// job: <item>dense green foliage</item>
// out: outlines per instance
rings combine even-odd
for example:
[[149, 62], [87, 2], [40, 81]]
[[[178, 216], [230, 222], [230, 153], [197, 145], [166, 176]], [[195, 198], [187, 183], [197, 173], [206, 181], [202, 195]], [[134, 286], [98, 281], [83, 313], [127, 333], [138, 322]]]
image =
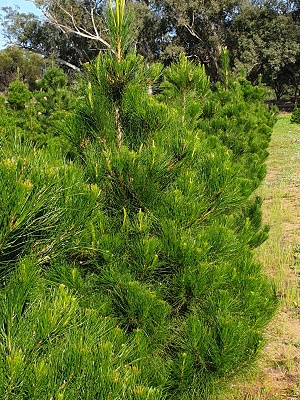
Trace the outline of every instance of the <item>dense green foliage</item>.
[[[275, 116], [263, 103], [264, 91], [262, 86], [254, 87], [244, 79], [235, 80], [230, 77], [227, 52], [223, 53], [223, 81], [212, 91], [204, 67], [192, 63], [182, 54], [178, 63], [163, 69], [161, 64], [145, 65], [144, 59], [130, 51], [129, 29], [131, 18], [124, 13], [125, 1], [120, 0], [110, 6], [109, 28], [111, 52], [100, 55], [86, 66], [85, 77], [78, 81], [77, 96], [70, 94], [65, 75], [55, 65], [46, 71], [33, 97], [23, 83], [16, 81], [11, 84], [9, 105], [1, 104], [1, 167], [0, 314], [0, 397], [4, 399], [149, 399], [209, 399], [237, 373], [247, 367], [256, 357], [263, 343], [262, 331], [276, 309], [276, 297], [274, 289], [253, 257], [252, 250], [265, 240], [268, 229], [261, 226], [261, 201], [253, 193], [264, 177], [268, 143]], [[36, 140], [35, 135], [44, 135], [45, 141]]]
[[16, 110], [22, 110], [29, 101], [31, 97], [31, 96], [30, 92], [28, 88], [24, 83], [17, 80], [18, 81], [11, 82], [8, 88], [8, 97], [7, 99], [11, 106]]
[[[274, 116], [263, 104], [264, 90], [261, 86], [254, 87], [244, 79], [224, 79], [213, 93], [203, 67], [191, 63], [182, 55], [179, 62], [163, 70], [160, 64], [151, 65], [146, 70], [142, 57], [129, 54], [121, 59], [108, 55], [101, 55], [86, 67], [86, 78], [81, 83], [80, 96], [72, 99], [74, 111], [65, 99], [66, 81], [61, 71], [54, 67], [46, 72], [40, 83], [41, 91], [35, 94], [36, 103], [19, 110], [1, 108], [1, 234], [0, 260], [1, 274], [0, 397], [4, 399], [45, 399], [51, 397], [59, 399], [206, 399], [255, 358], [263, 344], [262, 331], [277, 306], [273, 287], [262, 274], [260, 265], [253, 260], [252, 249], [265, 240], [267, 230], [261, 226], [260, 199], [252, 196], [265, 174], [265, 162]], [[22, 126], [21, 119], [28, 121], [28, 109], [46, 138], [42, 144], [34, 140], [29, 127]], [[50, 111], [42, 125], [39, 109]], [[150, 83], [156, 94], [148, 95]]]
[[300, 109], [297, 107], [295, 107], [292, 113], [290, 121], [292, 122], [290, 123], [294, 123], [299, 124], [300, 122]]
[[22, 139], [38, 146], [42, 146], [55, 140], [59, 133], [58, 122], [67, 116], [74, 107], [76, 95], [70, 88], [67, 82], [67, 77], [61, 69], [55, 66], [50, 66], [45, 71], [42, 78], [35, 82], [36, 90], [30, 91], [27, 85], [18, 79], [10, 83], [8, 87], [7, 102], [7, 107], [1, 106], [1, 114], [2, 126], [9, 127], [14, 127]]

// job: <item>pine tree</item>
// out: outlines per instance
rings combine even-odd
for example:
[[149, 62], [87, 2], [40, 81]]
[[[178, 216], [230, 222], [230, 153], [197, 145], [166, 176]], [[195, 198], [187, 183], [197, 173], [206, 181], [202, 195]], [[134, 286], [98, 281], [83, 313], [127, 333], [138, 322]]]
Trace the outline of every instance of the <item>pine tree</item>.
[[[256, 357], [263, 343], [262, 331], [276, 309], [276, 296], [272, 284], [262, 275], [261, 267], [253, 258], [252, 249], [266, 238], [261, 223], [260, 199], [252, 200], [253, 193], [264, 175], [264, 163], [273, 117], [266, 111], [256, 114], [262, 103], [261, 88], [252, 88], [247, 81], [229, 82], [212, 92], [204, 68], [189, 61], [182, 55], [177, 63], [164, 70], [159, 63], [146, 67], [143, 59], [132, 52], [128, 38], [131, 18], [125, 13], [125, 2], [121, 0], [109, 3], [108, 24], [111, 34], [111, 50], [86, 66], [85, 96], [79, 102], [72, 116], [64, 122], [64, 131], [73, 146], [67, 161], [44, 149], [32, 149], [31, 156], [35, 153], [34, 163], [29, 166], [20, 153], [17, 161], [7, 156], [1, 159], [1, 166], [20, 193], [20, 201], [12, 204], [5, 198], [9, 214], [2, 210], [2, 216], [8, 235], [1, 237], [4, 285], [0, 292], [1, 337], [0, 394], [2, 398], [37, 399], [50, 398], [119, 399], [208, 399], [234, 375], [248, 366]], [[14, 243], [12, 239], [16, 227], [22, 242], [14, 259], [8, 256]], [[49, 186], [50, 202], [38, 192], [44, 185]], [[149, 85], [156, 88], [157, 95], [149, 94]], [[9, 270], [4, 256], [12, 259]], [[52, 156], [53, 166], [47, 165]]]
[[20, 110], [24, 109], [26, 104], [28, 104], [29, 101], [32, 95], [28, 88], [24, 83], [17, 79], [9, 84], [8, 91], [8, 95], [7, 99], [11, 106], [14, 110]]
[[[146, 380], [151, 386], [160, 387], [167, 398], [186, 399], [208, 398], [213, 392], [213, 387], [225, 381], [248, 364], [257, 355], [262, 343], [262, 330], [276, 307], [276, 298], [273, 287], [262, 274], [260, 266], [254, 261], [251, 249], [265, 239], [265, 231], [261, 229], [260, 200], [248, 201], [264, 174], [265, 149], [268, 143], [272, 123], [265, 110], [266, 129], [261, 128], [257, 134], [264, 146], [262, 150], [254, 143], [259, 120], [255, 118], [253, 108], [243, 114], [245, 122], [249, 124], [242, 155], [235, 148], [237, 143], [226, 137], [236, 125], [228, 119], [224, 135], [209, 130], [209, 124], [201, 122], [208, 107], [216, 108], [213, 115], [231, 111], [233, 116], [245, 111], [246, 86], [242, 83], [235, 89], [230, 87], [226, 77], [225, 91], [214, 95], [209, 88], [209, 80], [202, 67], [194, 65], [181, 55], [180, 62], [164, 70], [165, 81], [158, 96], [148, 95], [147, 83], [158, 81], [159, 65], [146, 70], [142, 59], [129, 51], [128, 46], [121, 53], [118, 46], [122, 41], [120, 35], [113, 54], [101, 55], [87, 67], [87, 84], [86, 103], [79, 108], [70, 125], [68, 134], [77, 150], [78, 161], [82, 163], [88, 182], [98, 186], [102, 193], [101, 216], [92, 221], [90, 240], [86, 234], [87, 245], [102, 256], [93, 262], [93, 284], [110, 302], [110, 312], [131, 341], [139, 337], [140, 362], [138, 366], [144, 375], [150, 368], [151, 374]], [[246, 161], [251, 160], [252, 176], [246, 171]], [[122, 15], [117, 6], [113, 15]], [[230, 102], [237, 95], [237, 102]], [[208, 120], [213, 124], [215, 117]]]

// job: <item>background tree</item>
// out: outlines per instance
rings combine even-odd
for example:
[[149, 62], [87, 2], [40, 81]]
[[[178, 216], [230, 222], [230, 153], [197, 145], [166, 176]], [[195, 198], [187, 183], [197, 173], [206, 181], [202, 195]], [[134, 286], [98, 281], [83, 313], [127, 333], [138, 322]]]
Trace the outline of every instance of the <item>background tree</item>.
[[300, 32], [298, 24], [294, 19], [293, 13], [288, 10], [282, 10], [272, 7], [272, 3], [263, 6], [263, 7], [255, 5], [250, 7], [246, 7], [243, 12], [236, 16], [227, 32], [228, 44], [234, 63], [237, 69], [244, 67], [248, 77], [253, 81], [258, 79], [259, 74], [261, 74], [264, 82], [269, 86], [274, 89], [277, 98], [281, 97], [284, 91], [285, 86], [291, 84], [291, 72], [296, 70], [296, 63], [300, 53]]
[[17, 79], [9, 84], [7, 92], [7, 101], [10, 106], [0, 109], [4, 120], [0, 122], [5, 129], [8, 125], [16, 131], [22, 140], [29, 141], [36, 146], [42, 147], [53, 142], [63, 142], [62, 138], [58, 139], [60, 132], [60, 125], [73, 109], [77, 100], [77, 92], [72, 90], [68, 81], [68, 77], [61, 69], [54, 65], [46, 69], [41, 79], [37, 80], [35, 83], [36, 90], [30, 91], [27, 85], [19, 79]]
[[[297, 2], [284, 2], [280, 0], [267, 1], [233, 0], [217, 0], [213, 1], [197, 0], [186, 2], [174, 0], [127, 0], [125, 6], [135, 14], [135, 26], [131, 46], [148, 60], [159, 60], [167, 64], [178, 58], [183, 51], [188, 57], [204, 64], [212, 82], [221, 79], [221, 66], [219, 60], [223, 49], [228, 48], [231, 55], [231, 66], [235, 66], [238, 71], [244, 65], [248, 78], [255, 82], [261, 73], [265, 83], [271, 86], [279, 98], [287, 86], [293, 85], [293, 91], [296, 92], [298, 85], [292, 77], [293, 71], [297, 71], [297, 61], [299, 57], [299, 11]], [[112, 51], [105, 25], [107, 11], [106, 2], [101, 0], [69, 1], [55, 0], [35, 0], [36, 5], [44, 12], [45, 18], [40, 19], [33, 15], [19, 13], [17, 9], [5, 8], [6, 15], [3, 19], [3, 26], [7, 39], [11, 42], [49, 56], [51, 53], [59, 63], [77, 70], [82, 69], [82, 64], [92, 59], [101, 51]]]
[[241, 5], [241, 1], [228, 0], [216, 1], [195, 0], [188, 2], [183, 2], [175, 0], [168, 1], [174, 21], [174, 27], [176, 31], [175, 43], [183, 46], [187, 55], [195, 58], [200, 62], [205, 64], [209, 75], [214, 80], [219, 78], [219, 59], [223, 48], [226, 46], [225, 35], [227, 27], [235, 16], [238, 11], [238, 7]]
[[39, 55], [22, 49], [16, 46], [12, 46], [0, 51], [0, 92], [6, 92], [9, 84], [17, 78], [28, 85], [32, 91], [36, 86], [36, 81], [42, 76], [46, 64], [46, 60]]
[[[213, 80], [218, 78], [220, 70], [219, 59], [222, 49], [227, 46], [233, 54], [233, 61], [236, 65], [245, 64], [248, 73], [256, 76], [263, 71], [265, 76], [275, 81], [280, 69], [287, 61], [292, 62], [298, 50], [299, 30], [295, 20], [297, 13], [296, 4], [278, 1], [269, 2], [257, 1], [218, 0], [214, 1], [196, 0], [185, 2], [174, 0], [130, 0], [125, 3], [135, 14], [135, 35], [133, 43], [137, 51], [149, 60], [158, 58], [167, 62], [177, 57], [182, 51], [206, 65], [206, 69]], [[45, 54], [53, 52], [57, 58], [78, 67], [84, 62], [92, 58], [101, 50], [110, 48], [105, 27], [105, 1], [97, 1], [87, 0], [83, 2], [54, 0], [49, 1], [37, 0], [36, 4], [44, 13], [46, 19], [40, 20], [32, 14], [21, 14], [15, 9], [7, 8], [3, 23], [7, 38], [26, 48], [30, 48]]]
[[45, 19], [38, 17], [31, 13], [27, 14], [23, 13], [19, 13], [18, 8], [6, 7], [3, 9], [6, 14], [2, 17], [2, 30], [8, 44], [13, 44], [24, 49], [30, 50], [48, 58], [52, 57], [65, 68], [80, 71], [81, 64], [95, 57], [99, 50], [92, 41], [74, 34], [64, 32]]
[[46, 143], [54, 136], [59, 136], [59, 126], [74, 108], [77, 101], [77, 94], [71, 89], [71, 85], [68, 81], [68, 77], [61, 68], [54, 65], [47, 68], [42, 77], [37, 83], [38, 90], [34, 91], [34, 96], [35, 100], [34, 107], [34, 111], [42, 132], [47, 136], [43, 138]]

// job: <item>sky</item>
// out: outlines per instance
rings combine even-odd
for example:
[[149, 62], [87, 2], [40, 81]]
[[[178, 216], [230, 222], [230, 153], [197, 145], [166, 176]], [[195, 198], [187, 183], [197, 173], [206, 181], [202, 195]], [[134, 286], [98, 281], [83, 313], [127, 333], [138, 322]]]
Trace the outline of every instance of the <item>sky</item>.
[[[35, 6], [31, 1], [25, 0], [0, 0], [0, 9], [3, 7], [12, 6], [16, 5], [20, 7], [19, 11], [22, 13], [33, 13], [37, 15], [41, 15], [41, 13]], [[3, 49], [5, 45], [4, 39], [0, 31], [0, 49]], [[0, 10], [0, 14], [4, 15], [3, 14]]]

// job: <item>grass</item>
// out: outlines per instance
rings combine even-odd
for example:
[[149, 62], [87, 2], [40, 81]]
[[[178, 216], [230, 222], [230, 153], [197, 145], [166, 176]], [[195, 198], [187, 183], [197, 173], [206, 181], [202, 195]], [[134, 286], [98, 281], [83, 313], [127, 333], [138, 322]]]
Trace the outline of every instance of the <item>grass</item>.
[[300, 155], [300, 125], [290, 124], [290, 114], [280, 115], [274, 129], [269, 150], [268, 169], [267, 177], [258, 192], [264, 201], [263, 210], [263, 217], [264, 223], [270, 226], [269, 238], [256, 252], [257, 259], [263, 264], [265, 272], [273, 277], [280, 302], [280, 308], [278, 313], [266, 330], [267, 343], [263, 351], [262, 357], [255, 367], [247, 376], [239, 377], [237, 382], [232, 387], [231, 398], [227, 393], [226, 400], [263, 400], [300, 399], [300, 292], [299, 288], [300, 270], [300, 171], [299, 167]]
[[282, 300], [282, 306], [292, 310], [295, 308], [295, 303], [300, 305], [300, 294], [297, 287], [298, 283], [298, 273], [300, 269], [297, 247], [300, 243], [300, 212], [299, 208], [300, 184], [300, 173], [299, 169], [300, 151], [300, 127], [290, 123], [290, 115], [282, 115], [279, 118], [274, 130], [271, 144], [269, 149], [270, 153], [268, 164], [268, 174], [266, 179], [260, 190], [260, 194], [264, 200], [264, 222], [270, 226], [270, 234], [269, 239], [257, 250], [257, 257], [265, 267], [267, 273], [270, 273], [274, 278], [278, 293]]

